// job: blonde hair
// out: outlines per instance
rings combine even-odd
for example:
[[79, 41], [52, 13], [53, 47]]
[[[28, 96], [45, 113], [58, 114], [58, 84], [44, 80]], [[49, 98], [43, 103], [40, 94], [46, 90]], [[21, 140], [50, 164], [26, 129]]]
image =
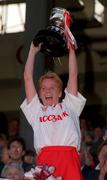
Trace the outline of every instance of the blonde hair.
[[40, 86], [43, 80], [46, 79], [54, 79], [57, 83], [60, 90], [62, 91], [63, 85], [63, 83], [59, 76], [55, 73], [50, 71], [48, 71], [48, 72], [41, 76], [39, 80], [39, 89], [40, 87]]

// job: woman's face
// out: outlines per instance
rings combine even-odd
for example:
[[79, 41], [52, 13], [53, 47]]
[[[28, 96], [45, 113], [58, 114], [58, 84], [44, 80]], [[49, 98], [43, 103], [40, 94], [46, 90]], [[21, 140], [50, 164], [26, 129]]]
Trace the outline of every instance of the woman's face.
[[55, 79], [49, 78], [51, 79], [43, 79], [40, 86], [40, 98], [41, 98], [44, 105], [46, 106], [50, 106], [55, 105], [59, 102], [59, 98], [61, 97], [61, 92], [58, 85], [57, 81]]

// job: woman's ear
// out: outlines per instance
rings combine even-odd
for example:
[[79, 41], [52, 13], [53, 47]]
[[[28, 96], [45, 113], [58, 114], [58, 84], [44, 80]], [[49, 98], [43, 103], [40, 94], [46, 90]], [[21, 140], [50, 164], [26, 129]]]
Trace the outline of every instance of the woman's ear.
[[60, 90], [59, 97], [60, 99], [62, 95], [62, 92]]

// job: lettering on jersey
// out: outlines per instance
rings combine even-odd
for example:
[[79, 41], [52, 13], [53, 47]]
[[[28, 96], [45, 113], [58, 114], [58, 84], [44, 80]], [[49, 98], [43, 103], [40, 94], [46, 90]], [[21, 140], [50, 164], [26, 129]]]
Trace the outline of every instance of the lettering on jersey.
[[45, 122], [49, 121], [54, 122], [61, 120], [64, 120], [65, 118], [65, 117], [69, 116], [67, 112], [66, 111], [62, 112], [62, 114], [54, 115], [55, 114], [45, 115], [39, 118], [40, 123], [41, 122]]

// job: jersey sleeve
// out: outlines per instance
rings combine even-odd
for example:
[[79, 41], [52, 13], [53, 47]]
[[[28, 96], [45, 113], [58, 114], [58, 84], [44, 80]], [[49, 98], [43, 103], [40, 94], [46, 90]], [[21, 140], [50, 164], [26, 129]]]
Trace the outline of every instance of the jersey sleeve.
[[86, 98], [85, 98], [78, 92], [77, 96], [75, 96], [67, 92], [66, 88], [65, 90], [65, 96], [64, 100], [63, 100], [66, 105], [70, 110], [71, 108], [73, 112], [79, 117], [84, 107], [86, 102]]
[[27, 98], [23, 101], [20, 107], [25, 116], [29, 123], [33, 126], [33, 124], [35, 121], [36, 116], [38, 113], [40, 109], [41, 104], [39, 100], [38, 95], [35, 95], [31, 102], [29, 103], [27, 102]]

